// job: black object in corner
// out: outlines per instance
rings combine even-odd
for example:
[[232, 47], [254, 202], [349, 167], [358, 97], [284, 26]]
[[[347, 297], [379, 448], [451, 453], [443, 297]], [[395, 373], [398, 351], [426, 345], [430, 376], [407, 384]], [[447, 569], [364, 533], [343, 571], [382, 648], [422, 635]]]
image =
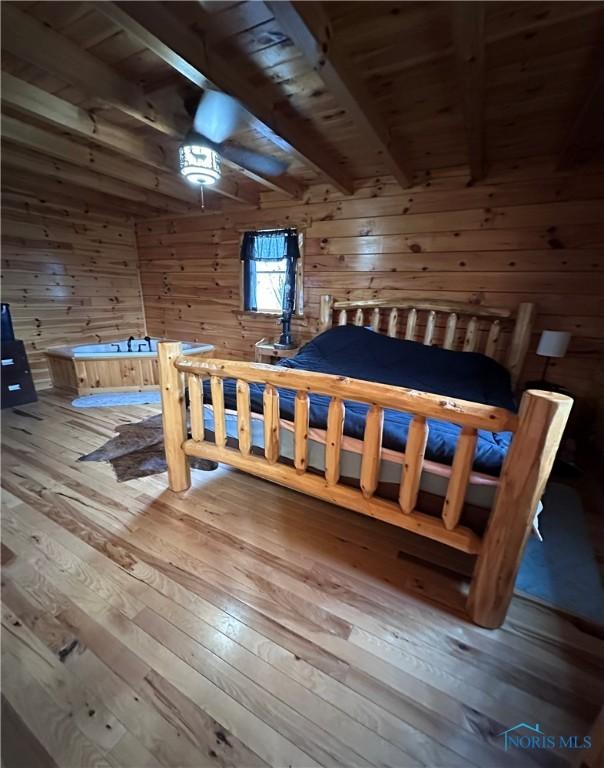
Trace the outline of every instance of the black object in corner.
[[22, 405], [37, 401], [37, 396], [23, 342], [15, 339], [10, 312], [9, 305], [2, 302], [1, 309], [1, 405], [1, 409]]

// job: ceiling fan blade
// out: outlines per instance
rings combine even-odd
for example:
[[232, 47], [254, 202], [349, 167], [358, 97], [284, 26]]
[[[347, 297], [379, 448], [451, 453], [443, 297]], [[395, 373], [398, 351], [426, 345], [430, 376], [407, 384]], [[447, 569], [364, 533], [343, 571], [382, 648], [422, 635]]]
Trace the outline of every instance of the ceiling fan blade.
[[191, 130], [184, 139], [183, 143], [208, 147], [208, 148], [213, 150], [221, 156], [223, 144], [213, 141], [206, 136], [193, 130]]
[[209, 139], [216, 144], [222, 143], [236, 132], [245, 122], [246, 113], [237, 100], [221, 92], [209, 90], [203, 93], [196, 110], [193, 120], [193, 130]]
[[254, 173], [265, 176], [279, 176], [286, 172], [288, 167], [288, 163], [268, 155], [263, 154], [234, 143], [225, 143], [217, 150], [222, 157]]

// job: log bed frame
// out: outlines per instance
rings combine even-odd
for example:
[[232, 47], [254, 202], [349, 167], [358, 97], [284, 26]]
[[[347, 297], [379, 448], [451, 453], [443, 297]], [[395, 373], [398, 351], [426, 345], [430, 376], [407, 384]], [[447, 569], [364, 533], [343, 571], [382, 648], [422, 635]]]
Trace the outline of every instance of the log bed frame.
[[[169, 486], [176, 493], [190, 488], [189, 456], [211, 459], [405, 529], [477, 556], [467, 603], [468, 614], [478, 624], [492, 629], [501, 625], [506, 614], [520, 562], [536, 509], [546, 485], [573, 400], [561, 394], [538, 391], [525, 391], [517, 414], [505, 409], [403, 388], [333, 375], [255, 363], [183, 356], [178, 342], [159, 343], [160, 380]], [[373, 329], [396, 337], [400, 319], [406, 339], [416, 339], [420, 316], [425, 315], [422, 343], [433, 344], [439, 334], [444, 348], [478, 351], [504, 361], [516, 386], [528, 348], [535, 311], [534, 304], [521, 303], [515, 312], [508, 309], [420, 300], [401, 303], [387, 300], [337, 301], [325, 294], [320, 302], [320, 331], [330, 328], [335, 314], [338, 324], [347, 324], [350, 315], [356, 325], [364, 325], [368, 316]], [[478, 429], [514, 432], [512, 443], [505, 460], [485, 533], [481, 536], [459, 523], [472, 464]], [[427, 438], [429, 417], [462, 426], [440, 519], [416, 509]], [[378, 485], [384, 407], [412, 414], [404, 460], [398, 503], [374, 495]], [[370, 405], [363, 439], [360, 489], [340, 483], [340, 456], [346, 400]], [[324, 476], [307, 471], [310, 393], [331, 396], [327, 421]], [[279, 387], [296, 391], [294, 429], [294, 467], [280, 463]], [[249, 383], [264, 383], [264, 457], [252, 453]], [[238, 447], [227, 447], [223, 379], [236, 379]], [[214, 442], [204, 440], [202, 378], [210, 378], [214, 418]], [[185, 382], [189, 389], [191, 439], [186, 428]], [[444, 332], [437, 321], [444, 315]]]

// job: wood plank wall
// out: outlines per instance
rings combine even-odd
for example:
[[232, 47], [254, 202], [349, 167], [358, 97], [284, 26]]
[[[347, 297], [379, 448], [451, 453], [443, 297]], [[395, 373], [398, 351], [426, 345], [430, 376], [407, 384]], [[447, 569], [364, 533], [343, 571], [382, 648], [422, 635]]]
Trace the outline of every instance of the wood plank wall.
[[[297, 225], [305, 230], [304, 278], [305, 318], [295, 323], [296, 334], [306, 339], [317, 330], [319, 294], [332, 292], [337, 298], [406, 297], [420, 296], [515, 307], [519, 301], [534, 301], [540, 306], [533, 349], [543, 328], [569, 330], [573, 335], [568, 357], [552, 365], [550, 378], [587, 400], [596, 400], [595, 372], [601, 368], [604, 342], [604, 173], [552, 175], [546, 162], [530, 166], [493, 172], [488, 182], [469, 187], [466, 175], [454, 170], [431, 174], [415, 187], [404, 192], [391, 180], [372, 179], [360, 184], [354, 197], [345, 198], [322, 187], [313, 188], [302, 203], [285, 202], [272, 193], [265, 194], [260, 210], [231, 209], [222, 213], [138, 222], [137, 233], [144, 299], [149, 331], [154, 335], [211, 342], [218, 347], [217, 355], [251, 359], [256, 340], [279, 332], [274, 320], [239, 312], [239, 232], [246, 228]], [[540, 375], [543, 361], [531, 353], [524, 378]]]
[[144, 319], [140, 288], [134, 227], [132, 221], [97, 214], [83, 206], [73, 209], [20, 195], [4, 193], [2, 203], [2, 300], [10, 303], [16, 337], [24, 341], [37, 388], [42, 389], [51, 385], [43, 351], [50, 346], [109, 341], [134, 335], [144, 335]]

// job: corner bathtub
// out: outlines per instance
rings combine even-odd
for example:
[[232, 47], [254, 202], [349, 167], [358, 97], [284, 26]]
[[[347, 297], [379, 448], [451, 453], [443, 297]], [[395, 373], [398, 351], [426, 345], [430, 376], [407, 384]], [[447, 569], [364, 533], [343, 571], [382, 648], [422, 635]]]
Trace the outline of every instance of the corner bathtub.
[[[145, 339], [133, 339], [129, 352], [127, 340], [117, 340], [113, 342], [49, 348], [46, 352], [47, 360], [53, 386], [80, 395], [103, 391], [136, 391], [159, 388], [159, 372], [157, 354], [157, 343], [162, 339], [152, 338], [151, 349]], [[211, 353], [215, 349], [212, 345], [187, 342], [183, 342], [183, 349], [190, 355]]]

